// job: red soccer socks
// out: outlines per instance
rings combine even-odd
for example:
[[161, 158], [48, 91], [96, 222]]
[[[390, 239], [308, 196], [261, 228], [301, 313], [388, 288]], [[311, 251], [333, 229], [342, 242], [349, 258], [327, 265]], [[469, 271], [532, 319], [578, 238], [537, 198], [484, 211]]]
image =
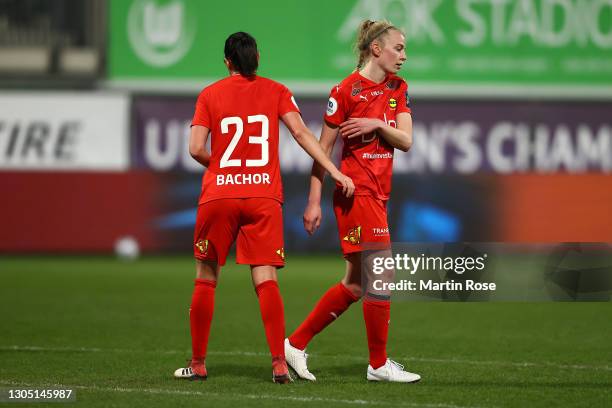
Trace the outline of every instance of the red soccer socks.
[[284, 313], [284, 307], [278, 284], [275, 280], [267, 280], [258, 285], [255, 289], [259, 300], [260, 310], [268, 344], [273, 359], [280, 357], [284, 361], [285, 357], [284, 350], [285, 326]]
[[367, 335], [368, 344], [370, 359], [370, 364], [372, 368], [376, 369], [384, 365], [387, 359], [386, 349], [388, 334], [390, 314], [390, 301], [386, 300], [375, 300], [366, 296], [363, 299], [363, 311]]
[[206, 380], [207, 378], [207, 372], [204, 359], [192, 359], [189, 364], [189, 366], [191, 369], [193, 374], [192, 379]]
[[342, 314], [353, 303], [360, 299], [348, 290], [342, 283], [338, 284], [330, 288], [319, 300], [315, 307], [303, 322], [289, 338], [290, 345], [303, 351], [312, 338]]
[[214, 301], [216, 281], [201, 279], [195, 279], [195, 285], [192, 297], [192, 301], [190, 311], [190, 321], [192, 344], [192, 361], [202, 361], [206, 356], [208, 341], [214, 308]]
[[287, 363], [284, 357], [272, 357], [273, 378], [273, 382], [280, 384], [286, 384], [292, 381], [289, 372]]

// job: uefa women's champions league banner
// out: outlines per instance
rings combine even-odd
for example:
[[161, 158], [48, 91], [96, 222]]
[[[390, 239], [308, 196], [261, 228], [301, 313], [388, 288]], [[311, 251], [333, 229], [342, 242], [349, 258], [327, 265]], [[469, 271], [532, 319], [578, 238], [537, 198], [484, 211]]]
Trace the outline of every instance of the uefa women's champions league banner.
[[[519, 102], [438, 102], [425, 101], [413, 103], [413, 146], [407, 154], [396, 150], [394, 161], [394, 174], [457, 174], [468, 175], [478, 173], [506, 174], [535, 173], [545, 174], [558, 173], [580, 174], [591, 173], [612, 174], [612, 103], [581, 103], [567, 102], [541, 103]], [[195, 104], [195, 97], [136, 97], [133, 106], [133, 119], [135, 123], [136, 137], [132, 159], [133, 166], [143, 167], [162, 172], [175, 171], [202, 172], [202, 167], [189, 156], [187, 143], [191, 118]], [[309, 173], [312, 165], [311, 159], [292, 139], [287, 129], [282, 125], [279, 156], [283, 173]], [[325, 104], [325, 99], [302, 99], [298, 97], [297, 101], [306, 124], [318, 136], [322, 126]], [[387, 160], [390, 158], [378, 158], [374, 160]]]
[[[389, 225], [395, 240], [404, 242], [509, 241], [549, 242], [556, 241], [595, 241], [612, 242], [612, 232], [609, 205], [612, 200], [612, 124], [610, 103], [547, 103], [543, 104], [510, 102], [417, 102], [413, 103], [414, 125], [414, 145], [408, 153], [395, 152], [393, 189], [389, 207]], [[158, 207], [164, 209], [154, 223], [168, 248], [179, 248], [182, 242], [190, 242], [203, 168], [190, 157], [187, 150], [190, 122], [196, 98], [190, 97], [136, 97], [132, 104], [133, 134], [131, 161], [136, 170], [148, 170], [157, 175], [162, 185], [157, 198]], [[330, 200], [331, 182], [327, 181], [323, 202], [324, 222], [316, 237], [310, 239], [303, 230], [302, 222], [312, 161], [293, 139], [285, 127], [281, 126], [279, 157], [284, 180], [286, 248], [296, 250], [337, 250], [338, 238]], [[326, 100], [298, 98], [297, 102], [307, 125], [317, 136], [321, 129]]]
[[224, 75], [225, 68], [222, 62], [224, 39], [234, 31], [248, 31], [258, 39], [261, 56], [260, 74], [284, 80], [297, 92], [320, 95], [355, 68], [355, 57], [352, 51], [358, 25], [365, 19], [388, 19], [406, 33], [408, 60], [402, 72], [411, 84], [413, 92], [424, 95], [539, 96], [569, 96], [574, 98], [609, 97], [612, 84], [612, 2], [605, 0], [368, 0], [330, 1], [322, 0], [279, 2], [275, 0], [224, 2], [189, 0], [110, 0], [110, 34], [107, 72], [112, 82], [137, 87], [163, 88], [165, 81], [195, 91], [198, 85]]

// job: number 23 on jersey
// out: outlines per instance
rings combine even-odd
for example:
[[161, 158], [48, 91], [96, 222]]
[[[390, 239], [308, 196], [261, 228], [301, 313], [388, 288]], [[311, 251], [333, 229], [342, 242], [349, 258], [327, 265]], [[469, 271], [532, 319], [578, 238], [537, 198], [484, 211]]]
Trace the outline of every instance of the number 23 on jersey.
[[[239, 158], [232, 158], [232, 155], [244, 133], [244, 124], [243, 119], [237, 116], [232, 116], [223, 118], [220, 123], [221, 131], [222, 135], [227, 135], [231, 137], [231, 140], [223, 154], [220, 161], [220, 168], [233, 167], [239, 167], [243, 166], [243, 160]], [[251, 145], [259, 145], [261, 153], [259, 159], [248, 159], [244, 160], [246, 167], [259, 167], [267, 165], [269, 161], [269, 145], [268, 141], [269, 135], [269, 121], [266, 115], [260, 114], [255, 115], [251, 115], [247, 117], [247, 123], [261, 123], [261, 135], [248, 135], [248, 143]], [[234, 131], [233, 136], [231, 133], [232, 130]], [[230, 129], [231, 125], [234, 129]]]

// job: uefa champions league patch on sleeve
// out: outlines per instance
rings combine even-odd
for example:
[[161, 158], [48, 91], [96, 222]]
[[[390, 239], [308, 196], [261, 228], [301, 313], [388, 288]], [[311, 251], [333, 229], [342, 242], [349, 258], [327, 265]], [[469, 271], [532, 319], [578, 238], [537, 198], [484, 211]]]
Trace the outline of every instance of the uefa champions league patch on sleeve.
[[337, 112], [338, 104], [334, 97], [330, 97], [328, 101], [327, 108], [326, 112], [327, 116], [332, 116], [332, 115]]

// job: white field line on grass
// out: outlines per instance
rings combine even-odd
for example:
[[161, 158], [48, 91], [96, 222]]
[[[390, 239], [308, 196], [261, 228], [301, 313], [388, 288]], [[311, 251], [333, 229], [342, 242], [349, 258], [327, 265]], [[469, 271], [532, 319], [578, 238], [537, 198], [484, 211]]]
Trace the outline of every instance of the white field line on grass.
[[[484, 360], [446, 359], [405, 356], [398, 356], [399, 361], [400, 360], [430, 363], [451, 364], [484, 365], [522, 367], [547, 367], [561, 369], [590, 370], [612, 371], [612, 367], [608, 365], [597, 366], [593, 365], [561, 364], [546, 362], [516, 362], [506, 361]], [[165, 354], [173, 354], [189, 356], [190, 350], [145, 350], [123, 349], [111, 348], [107, 349], [91, 347], [53, 347], [23, 346], [13, 345], [11, 346], [0, 346], [0, 351], [31, 351], [54, 352], [75, 352], [108, 353], [142, 353]], [[268, 353], [234, 350], [230, 351], [209, 351], [208, 355], [231, 356], [268, 356]], [[309, 353], [310, 356], [317, 357], [323, 357], [327, 359], [338, 359], [360, 361], [365, 361], [366, 357], [361, 357], [345, 355], [333, 355], [314, 353]]]
[[374, 400], [350, 399], [339, 399], [319, 397], [310, 397], [288, 396], [269, 394], [249, 394], [219, 393], [204, 391], [189, 391], [158, 388], [147, 388], [139, 389], [135, 388], [113, 387], [104, 387], [92, 385], [73, 385], [53, 383], [26, 383], [0, 380], [0, 385], [14, 387], [35, 387], [54, 388], [109, 392], [169, 395], [201, 396], [208, 398], [231, 399], [238, 400], [242, 399], [257, 400], [272, 400], [296, 402], [318, 402], [330, 404], [364, 405], [383, 406], [391, 405], [401, 407], [430, 408], [479, 408], [474, 406], [461, 406], [452, 404], [438, 403], [432, 403], [388, 402]]

